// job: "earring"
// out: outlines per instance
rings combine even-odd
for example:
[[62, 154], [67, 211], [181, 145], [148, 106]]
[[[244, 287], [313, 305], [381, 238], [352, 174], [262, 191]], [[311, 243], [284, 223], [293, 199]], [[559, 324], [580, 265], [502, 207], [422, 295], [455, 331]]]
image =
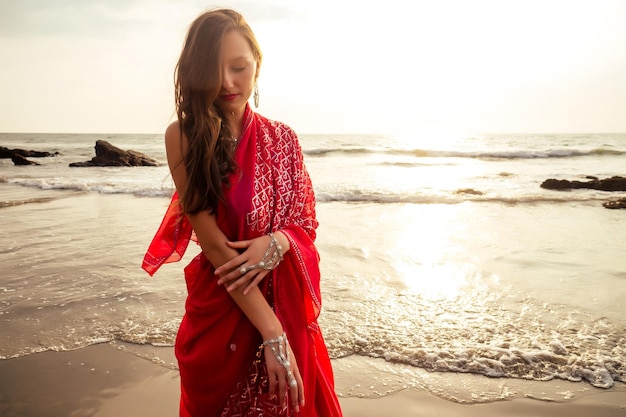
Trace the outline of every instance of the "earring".
[[255, 108], [258, 108], [259, 104], [259, 96], [258, 85], [256, 84], [255, 83], [253, 97]]

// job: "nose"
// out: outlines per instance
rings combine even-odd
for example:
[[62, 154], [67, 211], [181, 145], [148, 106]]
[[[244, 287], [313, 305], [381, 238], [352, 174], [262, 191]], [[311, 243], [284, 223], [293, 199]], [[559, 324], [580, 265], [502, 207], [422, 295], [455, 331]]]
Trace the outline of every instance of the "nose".
[[232, 75], [227, 72], [229, 71], [223, 71], [222, 76], [222, 89], [228, 91], [233, 87], [233, 79]]

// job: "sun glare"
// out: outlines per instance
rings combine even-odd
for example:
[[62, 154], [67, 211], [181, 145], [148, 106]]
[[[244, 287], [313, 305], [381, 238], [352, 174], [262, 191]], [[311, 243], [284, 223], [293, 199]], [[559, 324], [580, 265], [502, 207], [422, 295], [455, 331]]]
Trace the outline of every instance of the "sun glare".
[[459, 132], [415, 131], [410, 132], [403, 132], [395, 135], [394, 138], [395, 145], [402, 149], [412, 149], [448, 151], [456, 149], [463, 141], [467, 139], [468, 135]]
[[[475, 268], [467, 258], [467, 254], [456, 252], [455, 247], [454, 236], [458, 233], [463, 233], [459, 228], [459, 222], [454, 222], [451, 217], [455, 212], [454, 207], [443, 205], [435, 205], [420, 208], [413, 205], [407, 205], [403, 217], [412, 220], [404, 223], [405, 228], [396, 231], [395, 240], [397, 257], [393, 261], [393, 266], [407, 290], [428, 299], [435, 300], [441, 299], [450, 300], [457, 298], [463, 295], [478, 273]], [[423, 209], [428, 210], [427, 215], [418, 211]], [[420, 218], [428, 218], [429, 222], [421, 222]]]

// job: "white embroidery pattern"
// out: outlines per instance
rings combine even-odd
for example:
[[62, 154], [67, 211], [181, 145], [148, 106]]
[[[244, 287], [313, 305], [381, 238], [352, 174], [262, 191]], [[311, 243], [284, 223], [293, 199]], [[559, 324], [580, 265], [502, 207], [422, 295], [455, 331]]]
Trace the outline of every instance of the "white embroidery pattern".
[[[307, 174], [298, 167], [300, 153], [295, 133], [287, 126], [278, 122], [261, 119], [258, 127], [256, 149], [256, 162], [254, 170], [254, 191], [251, 210], [247, 215], [247, 224], [256, 232], [263, 234], [280, 229], [293, 224], [302, 227], [309, 233], [314, 233], [317, 224], [314, 213], [307, 212], [307, 197], [312, 195], [313, 190]], [[270, 167], [265, 161], [271, 161]]]

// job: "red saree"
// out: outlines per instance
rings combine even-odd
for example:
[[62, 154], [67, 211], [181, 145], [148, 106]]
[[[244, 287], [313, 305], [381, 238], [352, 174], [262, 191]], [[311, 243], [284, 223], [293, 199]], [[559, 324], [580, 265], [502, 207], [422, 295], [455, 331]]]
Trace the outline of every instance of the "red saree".
[[[303, 379], [306, 404], [298, 414], [305, 417], [340, 417], [342, 413], [334, 389], [333, 374], [329, 357], [317, 320], [321, 307], [319, 257], [313, 242], [316, 236], [315, 200], [311, 183], [296, 135], [288, 126], [265, 118], [255, 113], [247, 106], [244, 118], [243, 132], [235, 154], [238, 170], [230, 176], [230, 186], [224, 188], [225, 202], [219, 205], [216, 215], [218, 224], [227, 237], [233, 241], [249, 239], [280, 230], [288, 237], [291, 247], [280, 264], [258, 285], [283, 325], [290, 342]], [[184, 270], [188, 293], [184, 316], [177, 335], [175, 350], [181, 375], [181, 394], [180, 413], [181, 417], [274, 416], [295, 416], [290, 406], [280, 404], [267, 394], [267, 377], [260, 346], [260, 335], [232, 299], [223, 286], [218, 286], [213, 267], [201, 252]], [[190, 240], [195, 238], [190, 223], [178, 210], [178, 197], [175, 193], [163, 220], [144, 258], [142, 267], [152, 276], [163, 263], [181, 260]]]

